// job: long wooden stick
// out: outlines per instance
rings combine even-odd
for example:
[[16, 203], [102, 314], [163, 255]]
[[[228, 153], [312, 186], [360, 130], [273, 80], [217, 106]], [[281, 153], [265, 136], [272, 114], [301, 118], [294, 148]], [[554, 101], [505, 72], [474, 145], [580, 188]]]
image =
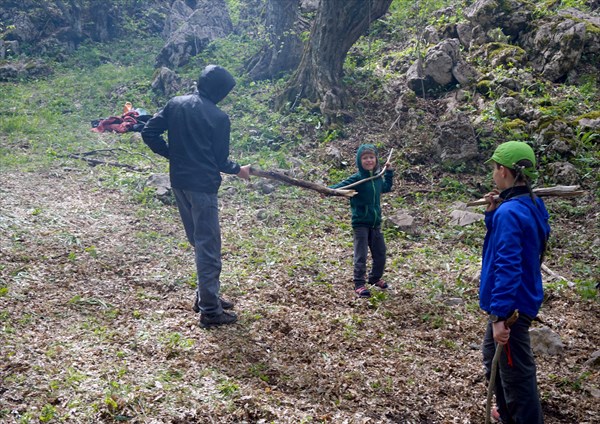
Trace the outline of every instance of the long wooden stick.
[[[579, 196], [585, 194], [585, 191], [579, 189], [580, 186], [576, 185], [574, 186], [557, 186], [541, 188], [537, 188], [533, 189], [533, 193], [541, 197], [551, 196], [562, 197], [574, 197]], [[477, 206], [486, 205], [489, 203], [487, 199], [483, 198], [473, 201], [467, 203], [467, 206]], [[494, 196], [494, 200], [498, 198], [498, 196]]]
[[298, 186], [304, 188], [316, 191], [322, 194], [330, 196], [336, 196], [351, 197], [355, 195], [357, 191], [344, 189], [333, 189], [314, 183], [296, 179], [275, 171], [264, 171], [251, 167], [250, 172], [251, 175], [257, 176], [269, 179], [280, 181], [290, 185]]
[[[338, 190], [345, 190], [356, 186], [368, 181], [379, 178], [380, 177], [384, 174], [387, 168], [384, 166], [382, 170], [376, 175], [366, 178], [345, 186], [338, 188]], [[386, 163], [388, 163], [390, 160], [393, 152], [393, 148], [392, 148], [389, 153]]]

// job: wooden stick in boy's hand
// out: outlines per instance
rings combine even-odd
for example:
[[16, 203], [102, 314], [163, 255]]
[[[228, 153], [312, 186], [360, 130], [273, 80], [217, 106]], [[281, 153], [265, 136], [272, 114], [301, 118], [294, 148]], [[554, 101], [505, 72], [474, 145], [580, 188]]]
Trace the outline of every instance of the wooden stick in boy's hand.
[[385, 171], [389, 169], [389, 170], [393, 170], [391, 162], [390, 162], [393, 151], [393, 149], [391, 149], [389, 153], [388, 158], [386, 162], [379, 173], [370, 177], [362, 179], [351, 184], [338, 188], [336, 189], [339, 190], [346, 190], [350, 188], [355, 187], [365, 182], [375, 179], [379, 178], [384, 175]]
[[250, 174], [252, 175], [270, 179], [280, 181], [290, 185], [298, 186], [304, 188], [313, 190], [325, 195], [332, 196], [336, 196], [351, 197], [355, 195], [357, 191], [344, 189], [332, 189], [321, 185], [306, 181], [296, 179], [275, 171], [263, 171], [252, 167], [250, 170]]
[[[579, 196], [585, 194], [585, 191], [578, 189], [581, 186], [575, 185], [573, 186], [557, 186], [533, 189], [533, 193], [540, 197], [552, 196], [561, 197], [574, 197]], [[481, 199], [473, 201], [467, 203], [467, 206], [478, 206], [485, 205], [491, 202], [486, 198], [481, 198]]]

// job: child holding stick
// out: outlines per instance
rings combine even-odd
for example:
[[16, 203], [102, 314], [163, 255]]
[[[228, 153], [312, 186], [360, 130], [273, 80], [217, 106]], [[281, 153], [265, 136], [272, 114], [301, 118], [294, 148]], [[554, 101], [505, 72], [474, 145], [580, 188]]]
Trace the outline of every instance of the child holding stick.
[[[380, 194], [391, 191], [393, 180], [393, 170], [389, 159], [384, 166], [385, 171], [381, 177], [369, 180], [352, 187], [357, 193], [350, 200], [352, 216], [351, 220], [353, 229], [354, 259], [354, 290], [357, 297], [368, 298], [372, 294], [366, 287], [367, 256], [370, 249], [372, 259], [372, 266], [368, 276], [368, 283], [384, 290], [388, 287], [387, 283], [381, 279], [384, 271], [386, 258], [386, 247], [383, 235], [381, 231], [381, 217]], [[377, 150], [373, 144], [364, 144], [359, 147], [356, 156], [356, 164], [359, 171], [342, 182], [329, 187], [335, 189], [343, 188], [363, 179], [375, 176], [379, 170], [379, 160], [377, 156]]]
[[[490, 315], [482, 347], [487, 379], [491, 377], [492, 361], [497, 343], [504, 346], [498, 364], [499, 373], [495, 380], [497, 410], [493, 415], [504, 423], [541, 424], [543, 420], [539, 396], [537, 390], [536, 367], [530, 344], [529, 329], [531, 322], [537, 315], [543, 299], [541, 266], [550, 230], [548, 223], [549, 215], [542, 200], [534, 195], [531, 189], [530, 180], [536, 177], [534, 151], [525, 142], [509, 141], [498, 146], [493, 155], [487, 162], [493, 164], [493, 177], [497, 189], [487, 194], [488, 205], [485, 214], [487, 233], [484, 240], [480, 289], [480, 307]], [[505, 322], [516, 309], [519, 313], [519, 319], [509, 328]]]

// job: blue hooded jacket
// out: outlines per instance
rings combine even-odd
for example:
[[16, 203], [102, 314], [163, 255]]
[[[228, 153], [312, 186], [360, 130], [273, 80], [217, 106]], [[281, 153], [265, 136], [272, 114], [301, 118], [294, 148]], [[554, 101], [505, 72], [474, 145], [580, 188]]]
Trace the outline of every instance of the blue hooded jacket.
[[520, 194], [503, 201], [497, 209], [485, 214], [485, 223], [488, 230], [484, 240], [479, 296], [481, 309], [499, 317], [509, 317], [516, 308], [521, 313], [533, 318], [538, 314], [543, 298], [543, 292], [541, 272], [541, 256], [550, 231], [548, 223], [549, 214], [542, 200], [537, 198], [535, 203], [528, 194]]
[[[380, 195], [391, 191], [393, 182], [393, 171], [387, 169], [383, 176], [363, 183], [353, 188], [357, 193], [350, 200], [353, 227], [364, 227], [377, 228], [381, 226], [381, 218]], [[380, 172], [379, 167], [379, 159], [376, 147], [371, 144], [364, 144], [359, 147], [356, 156], [356, 164], [359, 171], [338, 184], [330, 186], [330, 188], [340, 188], [358, 181], [372, 176]], [[374, 152], [377, 158], [377, 163], [374, 171], [367, 171], [362, 167], [360, 157], [366, 149]]]

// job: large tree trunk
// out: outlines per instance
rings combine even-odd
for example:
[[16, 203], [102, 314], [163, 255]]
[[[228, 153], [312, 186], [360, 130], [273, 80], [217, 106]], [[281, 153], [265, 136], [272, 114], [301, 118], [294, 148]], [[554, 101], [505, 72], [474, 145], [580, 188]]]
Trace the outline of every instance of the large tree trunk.
[[282, 73], [296, 69], [300, 61], [303, 49], [303, 44], [300, 38], [300, 34], [309, 29], [309, 24], [301, 18], [300, 9], [301, 0], [267, 0], [265, 23], [269, 36], [268, 43], [253, 57], [248, 62], [246, 68], [250, 77], [254, 80], [258, 80], [278, 77]]
[[303, 55], [299, 66], [283, 93], [277, 98], [276, 103], [277, 108], [293, 107], [300, 98], [305, 98], [312, 102], [319, 103], [321, 111], [325, 116], [333, 116], [346, 107], [346, 93], [340, 81], [343, 73], [343, 65], [348, 51], [358, 38], [365, 33], [371, 22], [377, 19], [387, 12], [392, 0], [320, 0], [320, 5], [311, 30], [310, 38], [304, 49]]

